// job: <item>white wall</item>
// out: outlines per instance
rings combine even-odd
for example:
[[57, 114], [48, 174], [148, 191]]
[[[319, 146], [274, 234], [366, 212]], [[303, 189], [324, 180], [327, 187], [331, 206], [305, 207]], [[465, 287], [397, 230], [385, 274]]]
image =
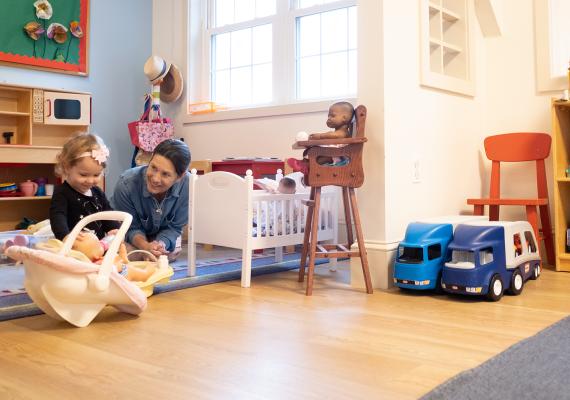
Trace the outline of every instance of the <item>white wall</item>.
[[107, 193], [111, 193], [121, 172], [130, 167], [132, 149], [127, 128], [127, 123], [139, 117], [142, 109], [142, 100], [144, 93], [149, 91], [142, 68], [146, 59], [151, 53], [151, 27], [152, 17], [151, 0], [98, 0], [90, 2], [89, 77], [82, 77], [15, 67], [0, 66], [0, 82], [4, 83], [92, 92], [93, 109], [92, 113], [93, 121], [91, 131], [101, 136], [111, 151], [109, 166], [106, 175]]
[[[359, 190], [359, 202], [364, 231], [370, 258], [374, 259], [374, 252], [388, 254], [402, 237], [408, 223], [419, 218], [473, 212], [466, 204], [466, 198], [488, 195], [490, 166], [482, 151], [483, 139], [490, 134], [518, 131], [550, 131], [549, 94], [538, 94], [535, 89], [533, 0], [492, 0], [490, 10], [501, 11], [491, 32], [502, 36], [484, 36], [473, 14], [476, 93], [474, 97], [463, 96], [420, 86], [420, 2], [416, 0], [359, 0], [359, 102], [368, 106], [367, 137], [364, 160], [366, 175], [365, 185]], [[317, 131], [324, 128], [325, 113], [271, 117], [181, 125], [186, 105], [184, 99], [166, 109], [177, 118], [180, 135], [186, 138], [196, 159], [208, 158], [217, 159], [226, 156], [264, 156], [284, 157], [292, 155], [290, 147], [293, 136], [298, 130]], [[154, 0], [154, 49], [167, 49], [175, 42], [179, 50], [172, 50], [171, 55], [187, 74], [185, 42], [188, 0]], [[504, 174], [505, 195], [535, 193], [533, 168], [529, 166], [523, 173], [514, 174], [508, 167]], [[507, 218], [524, 217], [521, 210], [512, 209], [501, 214]], [[413, 183], [414, 162], [419, 162], [420, 183]], [[390, 255], [377, 257], [388, 261]]]

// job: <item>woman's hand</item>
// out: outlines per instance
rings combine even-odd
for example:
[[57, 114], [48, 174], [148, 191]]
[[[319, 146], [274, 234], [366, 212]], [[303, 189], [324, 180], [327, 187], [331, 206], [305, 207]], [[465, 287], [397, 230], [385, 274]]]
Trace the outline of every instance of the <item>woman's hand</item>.
[[155, 256], [158, 257], [161, 255], [166, 255], [170, 253], [166, 250], [166, 246], [164, 242], [160, 241], [152, 241], [154, 242], [150, 242], [147, 250]]

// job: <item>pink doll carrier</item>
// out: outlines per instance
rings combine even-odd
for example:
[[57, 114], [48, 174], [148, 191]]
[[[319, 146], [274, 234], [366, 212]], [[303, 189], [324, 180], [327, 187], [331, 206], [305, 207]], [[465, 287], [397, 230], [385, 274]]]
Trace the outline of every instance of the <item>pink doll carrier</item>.
[[[23, 262], [25, 269], [25, 287], [28, 294], [38, 307], [48, 315], [56, 319], [64, 320], [78, 327], [86, 327], [106, 305], [110, 305], [123, 312], [135, 315], [142, 313], [147, 305], [147, 299], [142, 290], [117, 272], [113, 263], [119, 248], [132, 221], [132, 215], [123, 212], [113, 211], [106, 211], [90, 215], [80, 221], [67, 237], [58, 253], [46, 250], [15, 246], [10, 247], [5, 251], [9, 257]], [[108, 250], [101, 265], [94, 264], [85, 259], [81, 260], [71, 248], [81, 230], [88, 224], [96, 220], [118, 220], [123, 222]]]

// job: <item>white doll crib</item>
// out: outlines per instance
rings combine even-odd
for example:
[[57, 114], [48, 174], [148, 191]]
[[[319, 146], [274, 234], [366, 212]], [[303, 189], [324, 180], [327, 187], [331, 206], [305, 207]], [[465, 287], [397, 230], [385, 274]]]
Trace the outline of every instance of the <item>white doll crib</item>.
[[[304, 237], [304, 229], [307, 207], [300, 202], [309, 199], [309, 193], [281, 194], [270, 193], [262, 190], [253, 190], [253, 177], [250, 169], [244, 178], [229, 172], [217, 171], [198, 176], [196, 170], [192, 170], [190, 181], [189, 216], [189, 234], [188, 249], [189, 265], [188, 272], [189, 276], [196, 276], [196, 243], [202, 243], [234, 248], [242, 250], [242, 264], [241, 287], [249, 287], [251, 282], [251, 273], [252, 251], [257, 249], [276, 248], [276, 263], [283, 260], [283, 246], [302, 244]], [[336, 241], [338, 233], [338, 192], [333, 188], [322, 192], [320, 220], [318, 235], [319, 241]]]

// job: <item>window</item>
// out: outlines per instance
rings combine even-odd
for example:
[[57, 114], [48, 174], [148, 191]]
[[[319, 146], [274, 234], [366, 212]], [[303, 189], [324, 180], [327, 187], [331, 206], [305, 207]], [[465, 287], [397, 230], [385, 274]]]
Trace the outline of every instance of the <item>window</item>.
[[452, 252], [451, 260], [445, 265], [453, 268], [468, 269], [473, 269], [475, 266], [475, 255], [473, 251], [457, 250], [453, 249]]
[[523, 253], [521, 239], [521, 237], [519, 233], [517, 233], [513, 235], [513, 246], [514, 256], [515, 258], [521, 256]]
[[525, 239], [528, 246], [528, 252], [531, 253], [536, 253], [537, 251], [537, 249], [533, 234], [529, 231], [525, 231], [524, 234]]
[[489, 263], [493, 261], [493, 252], [492, 248], [487, 248], [479, 251], [479, 263], [480, 265], [484, 265]]
[[[356, 93], [356, 0], [203, 0], [191, 3], [191, 16], [190, 65], [192, 81], [190, 97], [192, 102], [212, 100], [228, 107], [250, 107], [287, 104], [344, 97], [354, 97]], [[201, 23], [195, 15], [201, 13], [207, 22], [202, 30], [195, 27]], [[203, 60], [200, 65], [193, 64], [193, 60]]]
[[398, 261], [404, 263], [421, 263], [423, 260], [423, 248], [417, 247], [399, 246], [398, 251]]
[[474, 95], [474, 61], [470, 21], [471, 9], [471, 3], [466, 0], [421, 0], [421, 7], [422, 11], [421, 22], [422, 39], [421, 46], [421, 85], [468, 95]]
[[433, 244], [435, 245], [430, 245], [428, 248], [428, 260], [431, 260], [436, 259], [441, 257], [441, 245], [439, 244]]
[[568, 88], [568, 76], [567, 78], [570, 50], [570, 26], [568, 23], [568, 17], [570, 14], [570, 2], [567, 0], [535, 0], [535, 17], [536, 53], [537, 78], [538, 90], [543, 91], [556, 91]]

